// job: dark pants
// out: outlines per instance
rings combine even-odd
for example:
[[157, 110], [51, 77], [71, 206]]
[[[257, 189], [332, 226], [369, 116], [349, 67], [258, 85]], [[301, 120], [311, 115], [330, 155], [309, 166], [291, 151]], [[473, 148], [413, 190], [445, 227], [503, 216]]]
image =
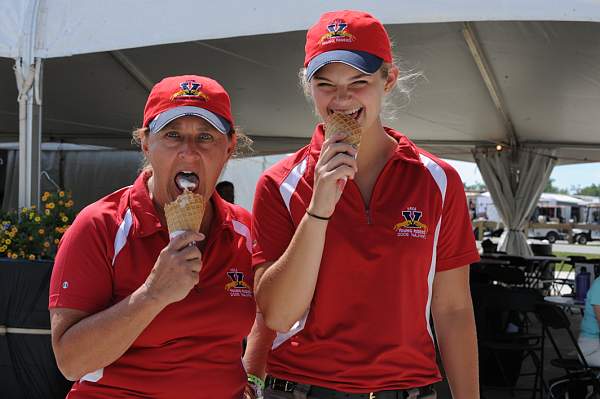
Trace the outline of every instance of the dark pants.
[[[266, 388], [264, 392], [264, 399], [329, 399], [325, 397], [312, 396], [309, 392], [308, 396], [304, 396], [304, 394], [294, 393], [290, 393], [279, 391], [274, 390], [270, 388]], [[406, 396], [406, 399], [436, 399], [437, 397], [435, 391], [424, 394], [416, 394], [412, 396]], [[373, 398], [377, 399], [376, 394]], [[399, 399], [402, 397], [398, 396]]]

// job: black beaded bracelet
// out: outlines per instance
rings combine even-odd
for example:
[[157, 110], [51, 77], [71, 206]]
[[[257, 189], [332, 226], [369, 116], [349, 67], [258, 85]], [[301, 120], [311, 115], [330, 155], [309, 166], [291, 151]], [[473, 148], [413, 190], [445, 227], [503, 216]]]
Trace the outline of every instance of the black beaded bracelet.
[[324, 217], [316, 215], [308, 211], [308, 208], [305, 213], [312, 217], [317, 219], [326, 221], [330, 220], [331, 216], [327, 217]]

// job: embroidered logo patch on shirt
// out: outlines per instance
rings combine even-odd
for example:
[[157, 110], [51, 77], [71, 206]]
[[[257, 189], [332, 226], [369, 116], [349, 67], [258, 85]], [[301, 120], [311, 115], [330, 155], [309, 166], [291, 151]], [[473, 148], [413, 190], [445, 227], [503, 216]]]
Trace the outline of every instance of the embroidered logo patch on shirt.
[[416, 209], [416, 207], [410, 207], [402, 212], [403, 219], [405, 220], [394, 225], [393, 229], [396, 233], [398, 237], [406, 237], [426, 239], [428, 229], [427, 225], [421, 222], [423, 212]]
[[225, 285], [225, 290], [228, 291], [229, 295], [235, 297], [252, 297], [252, 289], [248, 283], [244, 281], [245, 274], [241, 272], [234, 268], [227, 272], [227, 275], [231, 281]]

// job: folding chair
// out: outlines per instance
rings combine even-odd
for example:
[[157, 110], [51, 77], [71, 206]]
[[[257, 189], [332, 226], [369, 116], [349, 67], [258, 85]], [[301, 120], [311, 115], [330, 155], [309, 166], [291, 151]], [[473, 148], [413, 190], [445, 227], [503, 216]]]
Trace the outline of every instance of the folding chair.
[[[542, 353], [542, 335], [531, 331], [528, 314], [535, 312], [538, 303], [543, 300], [542, 296], [534, 290], [526, 288], [511, 288], [487, 285], [472, 288], [478, 335], [478, 343], [480, 355], [481, 385], [483, 391], [487, 389], [500, 390], [507, 390], [514, 396], [514, 391], [531, 391], [533, 399], [539, 391], [541, 396], [544, 389]], [[517, 382], [520, 378], [527, 376], [534, 377], [531, 387], [517, 386]], [[526, 372], [522, 370], [523, 362], [529, 358], [534, 367], [534, 372]]]

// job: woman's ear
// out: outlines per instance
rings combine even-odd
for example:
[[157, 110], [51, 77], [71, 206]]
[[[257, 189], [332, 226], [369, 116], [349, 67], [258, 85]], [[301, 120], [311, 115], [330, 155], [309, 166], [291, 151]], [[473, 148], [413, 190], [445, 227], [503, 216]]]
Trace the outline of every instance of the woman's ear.
[[399, 74], [399, 69], [394, 65], [392, 65], [388, 71], [385, 83], [384, 90], [385, 92], [389, 92], [393, 90], [393, 89], [397, 83], [398, 78]]
[[150, 132], [146, 129], [141, 133], [139, 138], [140, 140], [140, 146], [143, 152], [146, 157], [148, 156], [149, 148], [149, 142], [148, 144]]
[[228, 158], [229, 159], [233, 154], [236, 148], [237, 142], [237, 134], [234, 132], [233, 132], [229, 135], [229, 139], [228, 142], [229, 142], [227, 150]]

